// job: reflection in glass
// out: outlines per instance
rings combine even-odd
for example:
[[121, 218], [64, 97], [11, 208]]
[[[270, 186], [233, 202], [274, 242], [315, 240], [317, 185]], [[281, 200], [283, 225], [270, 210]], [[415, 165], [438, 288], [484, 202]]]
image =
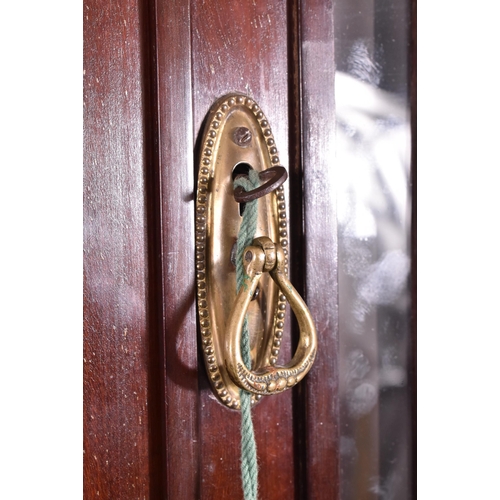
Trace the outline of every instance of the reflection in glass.
[[410, 330], [410, 293], [409, 289], [411, 200], [410, 195], [410, 123], [407, 70], [409, 25], [407, 1], [403, 0], [376, 1], [336, 0], [336, 58], [338, 71], [336, 77], [339, 258], [340, 361], [341, 495], [342, 500], [385, 499], [404, 500], [410, 498], [410, 456], [411, 448], [409, 383], [407, 379]]

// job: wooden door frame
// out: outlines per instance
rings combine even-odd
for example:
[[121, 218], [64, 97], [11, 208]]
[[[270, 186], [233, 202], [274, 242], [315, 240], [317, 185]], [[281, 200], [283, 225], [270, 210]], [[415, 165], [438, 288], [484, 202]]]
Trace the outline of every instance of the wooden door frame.
[[[198, 47], [211, 46], [217, 52], [224, 43], [230, 56], [232, 48], [217, 30], [219, 20], [233, 11], [230, 2], [211, 5], [186, 1], [118, 0], [111, 7], [94, 0], [85, 3], [85, 86], [86, 220], [90, 228], [86, 238], [85, 277], [85, 497], [104, 498], [130, 491], [151, 498], [207, 498], [215, 488], [229, 499], [239, 487], [238, 463], [231, 464], [229, 478], [210, 472], [220, 440], [216, 431], [207, 431], [209, 422], [220, 420], [221, 410], [211, 398], [198, 345], [195, 302], [194, 239], [194, 206], [195, 164], [202, 121], [213, 100], [230, 91], [245, 90], [226, 78], [202, 73]], [[319, 0], [291, 0], [279, 8], [276, 17], [287, 24], [272, 27], [287, 33], [263, 31], [285, 47], [284, 63], [275, 69], [273, 55], [263, 54], [262, 64], [282, 78], [287, 104], [286, 154], [289, 168], [289, 208], [292, 281], [307, 303], [316, 322], [320, 346], [314, 368], [285, 403], [276, 403], [285, 422], [283, 455], [293, 459], [291, 490], [295, 498], [339, 498], [338, 370], [336, 360], [338, 348], [338, 300], [335, 186], [335, 135], [333, 3]], [[279, 463], [265, 457], [266, 449], [261, 446], [263, 490], [269, 498], [282, 498], [279, 480], [274, 487], [272, 467], [279, 472]], [[253, 89], [255, 98], [268, 104], [281, 93]], [[256, 1], [253, 21], [264, 19], [265, 5]], [[98, 297], [95, 282], [110, 284]], [[227, 436], [234, 440], [237, 428], [231, 422]], [[257, 432], [262, 432], [264, 419], [257, 415]], [[122, 124], [120, 132], [113, 128], [113, 119]], [[247, 27], [247, 36], [255, 36], [255, 27]], [[273, 446], [279, 445], [279, 437], [271, 436]], [[120, 376], [120, 387], [109, 382]], [[203, 38], [196, 31], [205, 29]]]

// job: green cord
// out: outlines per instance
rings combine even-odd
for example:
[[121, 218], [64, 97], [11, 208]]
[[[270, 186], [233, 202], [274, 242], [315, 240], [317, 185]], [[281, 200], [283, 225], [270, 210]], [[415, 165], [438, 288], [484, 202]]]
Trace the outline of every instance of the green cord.
[[[241, 413], [242, 417], [241, 430], [241, 463], [242, 483], [245, 500], [257, 500], [258, 478], [257, 453], [253, 425], [251, 415], [251, 393], [240, 389]], [[244, 283], [245, 273], [243, 263], [243, 253], [246, 247], [252, 243], [257, 227], [257, 208], [258, 199], [246, 203], [237, 239], [236, 256], [236, 269], [237, 293]], [[250, 340], [247, 317], [245, 318], [242, 330], [241, 349], [243, 361], [247, 367], [251, 368], [250, 347]], [[234, 181], [234, 187], [242, 186], [245, 191], [250, 191], [260, 186], [259, 174], [255, 170], [249, 169], [248, 179], [242, 177]]]

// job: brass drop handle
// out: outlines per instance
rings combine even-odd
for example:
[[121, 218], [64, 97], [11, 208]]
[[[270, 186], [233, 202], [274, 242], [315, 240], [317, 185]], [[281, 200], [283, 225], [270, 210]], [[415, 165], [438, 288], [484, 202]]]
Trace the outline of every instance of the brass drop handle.
[[[195, 256], [199, 339], [208, 379], [213, 394], [220, 403], [233, 410], [241, 410], [241, 388], [252, 393], [251, 404], [255, 405], [266, 395], [282, 391], [302, 379], [312, 365], [317, 349], [316, 331], [306, 306], [287, 278], [288, 215], [286, 207], [286, 191], [283, 184], [287, 177], [286, 169], [282, 166], [276, 142], [269, 122], [262, 109], [252, 97], [237, 93], [231, 93], [219, 98], [212, 106], [205, 120], [205, 126], [200, 139], [198, 174], [196, 191]], [[245, 253], [249, 259], [245, 264], [248, 276], [245, 283], [247, 290], [239, 294], [235, 302], [237, 280], [232, 251], [241, 229], [244, 212], [238, 203], [250, 203], [257, 198], [256, 228], [252, 234], [261, 237], [254, 240]], [[277, 366], [285, 321], [285, 312], [287, 299], [298, 319], [300, 330], [300, 342], [292, 360], [284, 366]], [[248, 175], [251, 170], [259, 174], [260, 186], [248, 191], [238, 189], [234, 184], [239, 175]], [[241, 325], [246, 315], [248, 322], [249, 366], [244, 365], [240, 349]], [[258, 282], [260, 293], [253, 295]]]
[[[253, 240], [252, 246], [247, 247], [244, 252], [244, 262], [246, 274], [245, 281], [238, 294], [227, 323], [225, 346], [225, 364], [229, 374], [234, 383], [241, 388], [258, 395], [271, 395], [294, 386], [308, 373], [314, 361], [317, 349], [317, 334], [311, 315], [305, 303], [288, 279], [285, 272], [285, 256], [281, 246], [272, 242], [271, 238], [261, 237]], [[292, 360], [284, 366], [269, 366], [253, 371], [245, 366], [242, 358], [240, 345], [242, 328], [245, 316], [260, 279], [264, 272], [268, 272], [288, 301], [297, 319], [300, 331], [299, 343]]]

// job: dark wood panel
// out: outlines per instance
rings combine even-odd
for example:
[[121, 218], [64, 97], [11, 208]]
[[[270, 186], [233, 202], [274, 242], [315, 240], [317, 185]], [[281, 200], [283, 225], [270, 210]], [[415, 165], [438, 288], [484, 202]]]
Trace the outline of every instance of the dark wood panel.
[[84, 3], [84, 308], [84, 498], [119, 499], [150, 498], [150, 464], [148, 392], [149, 355], [147, 338], [145, 213], [144, 204], [141, 38], [138, 1], [124, 0], [106, 4], [93, 0]]
[[[194, 198], [195, 142], [213, 100], [230, 91], [245, 92], [257, 100], [271, 123], [283, 165], [289, 166], [291, 207], [292, 241], [291, 273], [298, 289], [304, 293], [318, 326], [321, 348], [314, 369], [299, 388], [265, 400], [253, 411], [260, 468], [260, 498], [335, 498], [338, 486], [336, 388], [336, 277], [335, 218], [332, 182], [333, 154], [333, 54], [330, 9], [317, 0], [271, 4], [259, 0], [239, 5], [228, 0], [214, 3], [179, 0], [168, 2], [122, 0], [104, 7], [94, 0], [85, 4], [85, 392], [85, 498], [241, 498], [239, 434], [240, 415], [225, 408], [212, 398], [202, 362], [198, 359], [194, 291]], [[281, 360], [291, 357], [290, 321]]]
[[315, 364], [307, 378], [304, 390], [305, 407], [307, 497], [315, 500], [339, 498], [339, 437], [337, 395], [338, 391], [338, 370], [337, 365], [338, 331], [337, 232], [335, 194], [335, 115], [334, 82], [335, 73], [333, 25], [333, 3], [320, 0], [303, 0], [300, 5], [301, 114], [301, 138], [302, 142], [304, 210], [305, 298], [316, 323], [320, 348]]
[[199, 492], [198, 377], [197, 337], [195, 307], [194, 226], [194, 175], [191, 70], [191, 19], [190, 2], [183, 0], [156, 2], [154, 16], [156, 54], [157, 144], [157, 163], [153, 166], [160, 199], [158, 206], [160, 213], [158, 266], [161, 278], [163, 308], [161, 312], [163, 365], [165, 374], [163, 399], [164, 411], [165, 497], [171, 499], [189, 499], [200, 498]]
[[[256, 100], [263, 110], [271, 125], [283, 164], [288, 166], [288, 14], [286, 4], [257, 1], [238, 4], [230, 0], [215, 3], [193, 2], [192, 25], [194, 135], [201, 133], [203, 121], [212, 103], [221, 96], [233, 91], [245, 93]], [[200, 379], [200, 396], [201, 460], [202, 480], [200, 498], [216, 498], [225, 499], [242, 498], [240, 471], [240, 414], [227, 409], [213, 399], [203, 370]], [[288, 392], [265, 399], [252, 411], [258, 451], [260, 497], [268, 499], [294, 498], [296, 485], [292, 407], [292, 392]], [[282, 358], [290, 357], [290, 338], [282, 347]]]

